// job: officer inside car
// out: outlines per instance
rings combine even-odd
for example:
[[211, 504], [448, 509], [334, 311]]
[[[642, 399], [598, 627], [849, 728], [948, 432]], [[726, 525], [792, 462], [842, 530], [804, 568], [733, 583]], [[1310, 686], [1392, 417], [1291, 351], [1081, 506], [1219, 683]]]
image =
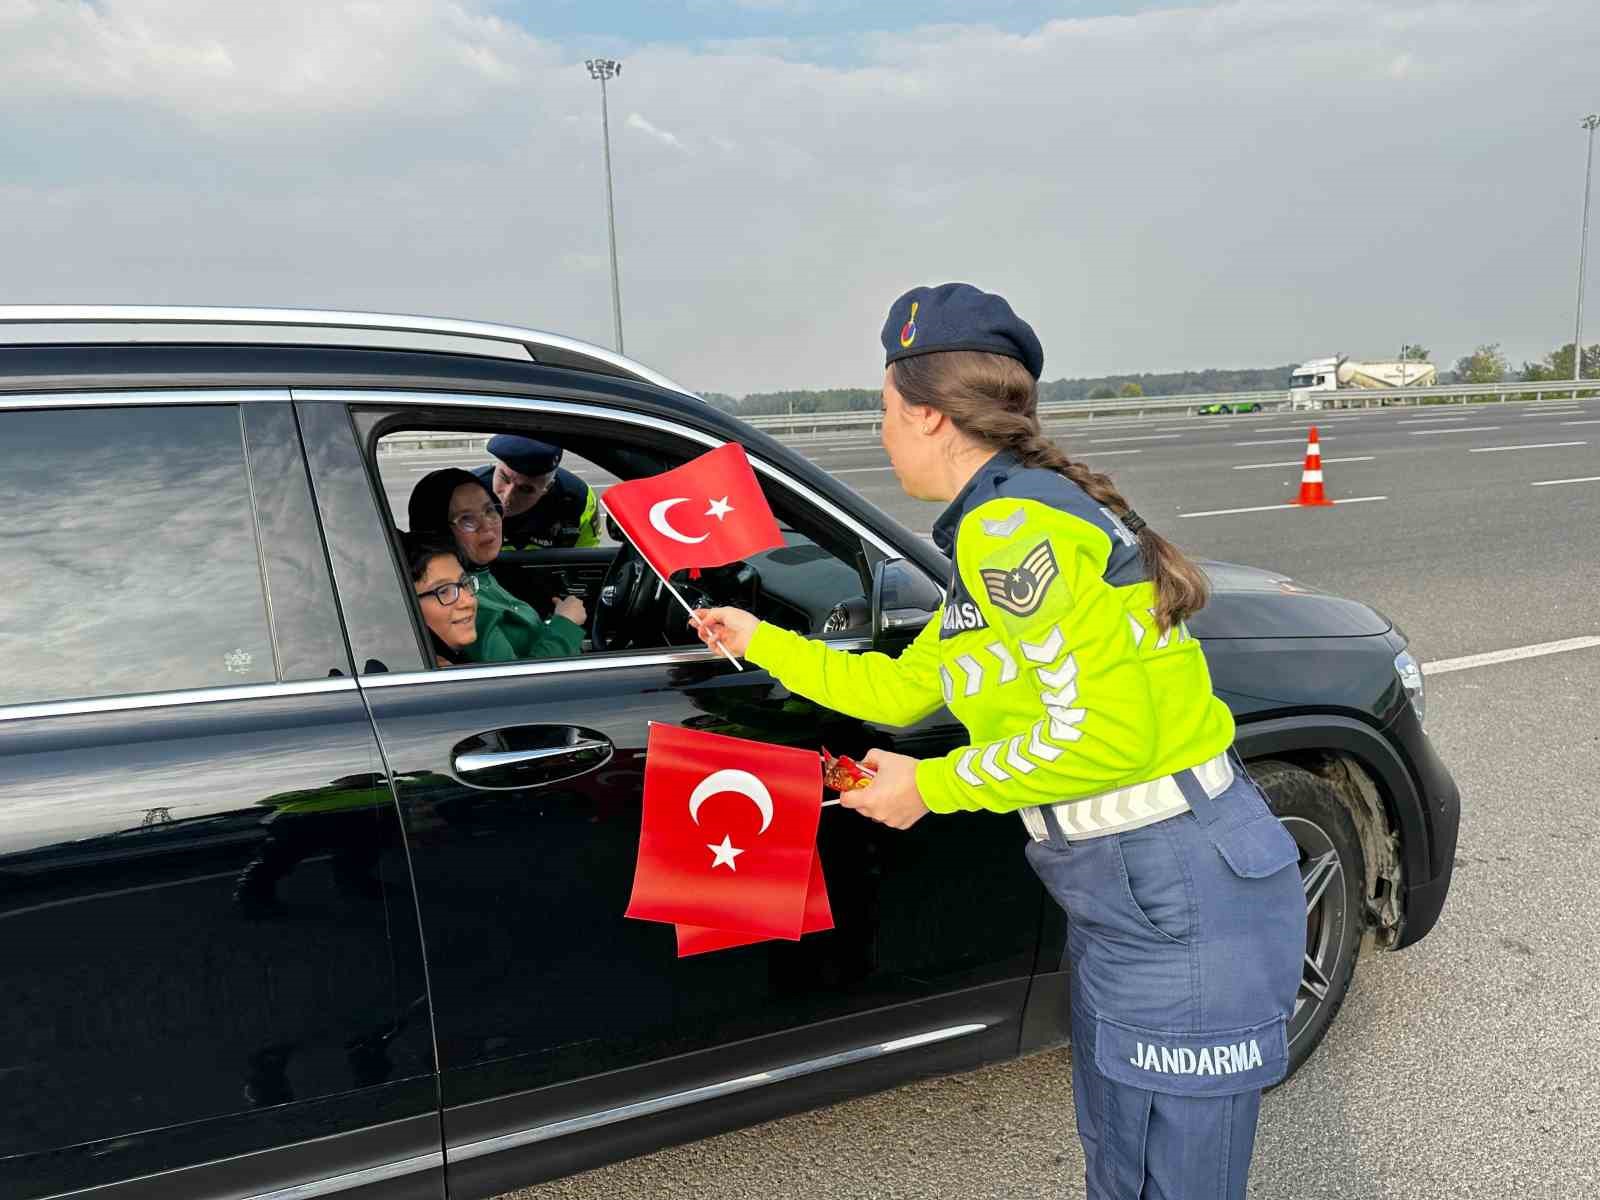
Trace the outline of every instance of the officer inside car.
[[487, 451], [497, 461], [475, 469], [474, 473], [489, 487], [504, 510], [504, 551], [597, 546], [600, 542], [600, 510], [594, 491], [580, 477], [561, 467], [562, 448], [533, 438], [502, 434], [489, 439]]
[[930, 813], [1018, 812], [1027, 834], [1026, 859], [1068, 917], [1074, 1099], [1091, 1200], [1243, 1198], [1263, 1088], [1283, 1078], [1287, 1065], [1286, 1027], [1300, 979], [1306, 927], [1297, 848], [1233, 752], [1234, 720], [1213, 689], [1202, 648], [1183, 622], [1206, 602], [1207, 582], [1197, 566], [1137, 516], [1109, 478], [1076, 461], [1044, 436], [1036, 413], [1041, 343], [1004, 299], [963, 283], [912, 289], [894, 303], [881, 333], [885, 354], [883, 442], [900, 485], [914, 498], [947, 502], [932, 537], [954, 564], [943, 609], [899, 657], [842, 652], [727, 607], [696, 612], [699, 634], [767, 669], [790, 690], [857, 718], [913, 724], [944, 703], [965, 724], [971, 742], [941, 758], [919, 760], [875, 749], [862, 759], [876, 778], [840, 803], [892, 828], [905, 829]]

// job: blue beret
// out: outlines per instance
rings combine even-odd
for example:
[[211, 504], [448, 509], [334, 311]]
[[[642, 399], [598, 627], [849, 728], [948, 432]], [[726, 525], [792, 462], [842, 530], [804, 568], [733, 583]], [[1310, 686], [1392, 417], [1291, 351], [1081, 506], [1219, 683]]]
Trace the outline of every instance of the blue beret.
[[985, 351], [1019, 360], [1036, 380], [1043, 367], [1043, 349], [1032, 328], [1016, 315], [1005, 299], [963, 283], [948, 283], [934, 287], [920, 287], [909, 290], [891, 305], [882, 333], [887, 365], [899, 359], [929, 353], [963, 350]]
[[487, 445], [488, 453], [516, 472], [527, 475], [544, 475], [555, 469], [560, 463], [563, 452], [561, 448], [535, 439], [513, 435], [496, 435], [490, 439]]

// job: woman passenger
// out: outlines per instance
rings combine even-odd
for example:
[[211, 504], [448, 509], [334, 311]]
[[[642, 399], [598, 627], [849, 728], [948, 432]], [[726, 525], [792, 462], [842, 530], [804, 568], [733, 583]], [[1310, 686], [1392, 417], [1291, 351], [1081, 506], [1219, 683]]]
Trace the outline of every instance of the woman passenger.
[[502, 512], [499, 502], [478, 476], [457, 467], [431, 472], [416, 483], [407, 504], [411, 534], [443, 537], [453, 542], [468, 575], [477, 583], [476, 639], [459, 647], [465, 662], [497, 662], [576, 655], [580, 650], [587, 613], [582, 602], [573, 596], [555, 598], [555, 612], [547, 622], [533, 608], [504, 589], [489, 570], [502, 546]]

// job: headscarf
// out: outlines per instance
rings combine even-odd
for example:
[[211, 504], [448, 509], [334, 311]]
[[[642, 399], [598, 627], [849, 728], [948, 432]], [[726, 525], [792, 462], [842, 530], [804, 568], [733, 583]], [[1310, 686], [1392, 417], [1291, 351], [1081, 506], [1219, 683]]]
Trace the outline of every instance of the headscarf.
[[501, 505], [488, 485], [479, 477], [467, 470], [452, 467], [436, 470], [424, 476], [414, 485], [408, 501], [408, 519], [411, 532], [455, 535], [449, 523], [449, 504], [454, 491], [463, 484], [471, 483], [481, 488], [498, 511]]

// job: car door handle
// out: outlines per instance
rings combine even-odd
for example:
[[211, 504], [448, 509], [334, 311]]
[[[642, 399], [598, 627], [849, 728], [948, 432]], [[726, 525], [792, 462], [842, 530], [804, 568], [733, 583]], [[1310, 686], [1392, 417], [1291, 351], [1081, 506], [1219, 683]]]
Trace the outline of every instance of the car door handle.
[[602, 740], [579, 738], [568, 744], [533, 749], [506, 751], [480, 751], [461, 754], [455, 760], [456, 769], [463, 774], [471, 774], [510, 766], [537, 762], [552, 766], [567, 762], [577, 763], [582, 756], [609, 752], [610, 744]]

